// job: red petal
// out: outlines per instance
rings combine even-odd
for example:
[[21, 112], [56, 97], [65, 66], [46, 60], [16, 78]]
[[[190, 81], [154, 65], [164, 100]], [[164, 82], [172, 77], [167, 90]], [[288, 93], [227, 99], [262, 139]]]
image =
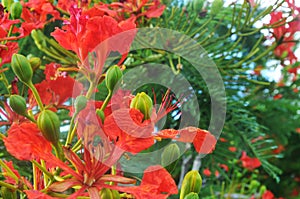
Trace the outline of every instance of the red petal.
[[169, 139], [175, 138], [175, 136], [179, 134], [179, 131], [174, 129], [165, 129], [160, 131], [157, 133], [157, 137], [158, 136], [162, 138], [171, 138]]
[[174, 180], [167, 170], [162, 167], [162, 166], [157, 165], [155, 166], [151, 166], [147, 168], [144, 172], [144, 175], [141, 184], [141, 186], [148, 185], [152, 185], [157, 187], [157, 193], [164, 193], [173, 194], [177, 194], [178, 190], [176, 184]]
[[195, 148], [198, 153], [203, 153], [205, 154], [212, 153], [212, 152], [214, 149], [217, 141], [215, 137], [209, 132], [205, 130], [199, 129], [197, 129], [197, 133], [195, 138], [193, 142]]
[[26, 160], [41, 159], [39, 158], [46, 159], [52, 152], [52, 148], [50, 142], [45, 139], [40, 132], [36, 124], [27, 122], [19, 124], [14, 123], [8, 131], [8, 137], [4, 138], [4, 143], [6, 147], [7, 151], [20, 160]]
[[27, 190], [23, 191], [25, 192], [28, 198], [29, 199], [57, 199], [55, 198], [50, 196], [35, 190]]
[[70, 178], [72, 179], [67, 179], [61, 182], [56, 182], [52, 184], [49, 188], [51, 191], [58, 192], [63, 192], [74, 186], [78, 185], [82, 185], [81, 184], [77, 179]]
[[121, 176], [112, 175], [106, 174], [107, 175], [103, 175], [100, 179], [101, 181], [108, 182], [115, 182], [125, 184], [135, 184], [136, 182], [136, 180], [134, 179], [129, 178]]

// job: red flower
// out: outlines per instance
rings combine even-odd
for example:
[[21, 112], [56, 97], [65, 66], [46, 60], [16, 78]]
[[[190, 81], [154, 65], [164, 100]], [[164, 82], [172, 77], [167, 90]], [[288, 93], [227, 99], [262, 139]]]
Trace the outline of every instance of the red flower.
[[283, 21], [281, 23], [282, 25], [275, 28], [273, 28], [273, 36], [279, 44], [275, 49], [274, 52], [275, 55], [282, 59], [286, 59], [290, 61], [291, 64], [296, 62], [298, 60], [297, 59], [293, 51], [293, 49], [296, 43], [292, 40], [294, 40], [294, 34], [299, 30], [300, 24], [300, 20], [296, 19], [286, 24], [286, 20], [287, 19], [283, 18], [283, 13], [281, 12], [273, 12], [269, 15], [271, 15], [271, 19], [269, 23], [271, 25], [279, 21]]
[[0, 68], [3, 65], [7, 63], [10, 63], [11, 59], [11, 58], [13, 54], [18, 52], [18, 43], [14, 42], [9, 42], [4, 45], [0, 45], [0, 59], [1, 57]]
[[281, 99], [283, 96], [282, 94], [277, 94], [272, 98], [275, 100]]
[[[24, 21], [21, 26], [22, 33], [21, 34], [22, 36], [26, 36], [30, 34], [32, 29], [40, 29], [44, 27], [44, 25], [56, 19], [60, 19], [60, 15], [59, 13], [51, 3], [47, 0], [29, 0], [28, 2], [24, 3], [23, 2], [23, 7], [21, 17]], [[51, 17], [52, 18], [48, 19], [50, 15]]]
[[15, 157], [20, 160], [34, 160], [45, 159], [51, 153], [52, 149], [51, 145], [42, 135], [36, 124], [27, 122], [19, 124], [14, 123], [8, 131], [8, 136], [3, 139], [7, 151]]
[[167, 170], [162, 167], [158, 165], [154, 166], [150, 166], [144, 171], [144, 175], [141, 183], [140, 186], [119, 187], [115, 186], [114, 186], [110, 188], [115, 189], [123, 192], [130, 193], [134, 195], [136, 199], [153, 199], [151, 198], [160, 199], [164, 199], [168, 198], [169, 195], [173, 194], [177, 194], [178, 190], [175, 182], [171, 175], [169, 174]]
[[222, 167], [224, 170], [224, 171], [228, 172], [229, 170], [228, 166], [224, 164], [221, 164], [219, 165], [221, 169]]
[[228, 149], [230, 150], [228, 151], [235, 152], [237, 151], [236, 147], [232, 147], [234, 146], [230, 147]]
[[207, 168], [203, 170], [203, 174], [208, 177], [211, 176], [211, 171]]
[[5, 182], [18, 187], [22, 187], [23, 185], [27, 187], [28, 188], [32, 189], [32, 186], [30, 182], [24, 177], [20, 175], [18, 171], [14, 168], [13, 163], [10, 161], [8, 162], [4, 160], [2, 163], [4, 163], [6, 165], [7, 169], [4, 167], [2, 167], [2, 174], [5, 178]]
[[26, 194], [28, 198], [29, 199], [57, 199], [55, 198], [50, 196], [36, 190], [24, 190], [24, 191]]
[[159, 0], [125, 0], [121, 5], [122, 9], [122, 13], [123, 13], [135, 18], [138, 18], [142, 16], [146, 16], [148, 18], [156, 18], [161, 16], [166, 6], [162, 4]]
[[[105, 174], [112, 165], [119, 159], [123, 152], [117, 150], [112, 154], [108, 158], [106, 157], [107, 153], [103, 153], [101, 145], [97, 145], [96, 147], [90, 145], [84, 148], [83, 156], [83, 160], [76, 154], [71, 150], [63, 148], [65, 156], [69, 161], [72, 165], [71, 167], [54, 156], [49, 156], [48, 162], [49, 161], [64, 170], [64, 174], [66, 175], [70, 174], [72, 177], [59, 182], [54, 183], [48, 188], [52, 191], [57, 192], [63, 192], [75, 186], [81, 186], [76, 192], [69, 196], [70, 199], [74, 199], [80, 196], [86, 195], [86, 191], [88, 191], [89, 196], [94, 199], [100, 199], [99, 191], [104, 187], [108, 187], [107, 182], [111, 182], [127, 184], [134, 184], [136, 180], [116, 175]], [[104, 158], [107, 158], [105, 161], [104, 162]]]
[[274, 155], [275, 154], [278, 154], [285, 150], [285, 147], [283, 145], [279, 144], [277, 148], [273, 150]]
[[187, 127], [180, 130], [179, 129], [179, 133], [180, 137], [177, 139], [176, 140], [183, 142], [192, 142], [195, 148], [198, 153], [202, 153], [206, 154], [211, 153], [214, 149], [217, 141], [215, 137], [208, 131], [194, 127]]
[[262, 196], [262, 199], [275, 199], [274, 195], [271, 191], [267, 190], [266, 190]]
[[252, 158], [248, 156], [247, 155], [245, 151], [244, 152], [243, 150], [242, 155], [240, 159], [242, 162], [242, 166], [247, 169], [251, 171], [261, 166], [261, 161], [260, 163], [259, 159], [255, 158]]
[[122, 41], [118, 38], [110, 40], [103, 45], [96, 51], [97, 55], [97, 66], [88, 66], [88, 64], [84, 62], [89, 52], [93, 50], [102, 42], [116, 34], [135, 28], [135, 24], [131, 22], [127, 21], [118, 22], [111, 17], [107, 16], [98, 16], [90, 17], [86, 14], [83, 13], [81, 8], [77, 8], [73, 5], [70, 9], [70, 20], [64, 22], [65, 25], [60, 29], [57, 28], [51, 35], [66, 49], [74, 51], [78, 56], [82, 63], [82, 64], [86, 64], [84, 67], [89, 70], [93, 70], [98, 75], [102, 72], [102, 68], [106, 58], [112, 50], [115, 51], [119, 51], [122, 55], [126, 54], [133, 39], [132, 34], [126, 34], [129, 38], [125, 39], [122, 36]]
[[104, 131], [109, 138], [119, 147], [123, 150], [133, 153], [137, 153], [150, 147], [154, 144], [154, 139], [152, 135], [154, 128], [153, 123], [149, 120], [143, 121], [143, 114], [139, 111], [135, 109], [129, 109], [123, 108], [125, 109], [120, 109], [115, 111], [105, 119], [104, 126]]
[[[61, 65], [53, 63], [45, 65], [47, 66], [44, 72], [46, 76], [45, 81], [44, 79], [41, 83], [35, 84], [36, 87], [43, 103], [47, 105], [51, 105], [55, 107], [62, 105], [65, 101], [72, 97], [75, 97], [79, 95], [83, 88], [82, 84], [76, 81], [65, 73], [59, 72], [58, 68], [59, 69]], [[36, 102], [34, 97], [31, 91], [29, 93], [29, 98], [31, 106], [35, 106]]]

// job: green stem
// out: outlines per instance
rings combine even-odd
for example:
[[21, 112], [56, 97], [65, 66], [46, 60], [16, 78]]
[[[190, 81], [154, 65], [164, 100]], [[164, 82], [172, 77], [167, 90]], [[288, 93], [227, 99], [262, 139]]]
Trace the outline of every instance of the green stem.
[[13, 172], [0, 158], [0, 166], [5, 169], [5, 170], [9, 177], [13, 178], [18, 184], [19, 180], [18, 176], [15, 175], [17, 174], [13, 173]]
[[11, 93], [10, 89], [11, 87], [11, 86], [8, 81], [5, 74], [4, 73], [0, 73], [0, 79], [3, 83], [5, 85], [6, 91], [7, 89], [9, 96]]
[[25, 114], [24, 117], [25, 117], [31, 121], [35, 123], [36, 123], [36, 121], [33, 117], [28, 114]]
[[65, 146], [67, 146], [71, 145], [73, 139], [78, 125], [78, 121], [77, 121], [72, 129], [70, 124], [70, 127], [67, 138]]
[[64, 157], [61, 144], [59, 143], [55, 144], [57, 145], [53, 145], [56, 155], [59, 159], [63, 161]]
[[30, 88], [38, 104], [38, 107], [39, 105], [41, 111], [45, 110], [44, 109], [44, 106], [39, 95], [37, 90], [31, 81], [27, 86]]
[[37, 180], [36, 171], [36, 167], [34, 163], [32, 163], [33, 177], [33, 184], [34, 190], [37, 190]]
[[71, 150], [76, 153], [81, 147], [81, 139], [79, 139], [73, 146]]
[[105, 111], [104, 110], [106, 107], [112, 96], [112, 91], [109, 90], [109, 92], [106, 98], [105, 99], [105, 100], [100, 109], [101, 111]]
[[12, 191], [17, 190], [17, 187], [14, 186], [10, 184], [6, 183], [2, 181], [0, 181], [0, 186], [3, 187], [1, 186], [6, 187], [9, 189], [14, 190]]
[[47, 171], [45, 163], [42, 159], [42, 163], [41, 161], [42, 165], [40, 165], [37, 161], [33, 160], [31, 161], [35, 166], [35, 167], [39, 168], [45, 175], [44, 178], [46, 178], [46, 176], [51, 179], [52, 179], [54, 178], [52, 174], [51, 173]]

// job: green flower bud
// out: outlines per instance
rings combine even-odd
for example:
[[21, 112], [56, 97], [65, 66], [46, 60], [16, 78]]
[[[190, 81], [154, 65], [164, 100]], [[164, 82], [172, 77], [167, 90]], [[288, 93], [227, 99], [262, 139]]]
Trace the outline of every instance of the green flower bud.
[[183, 198], [185, 199], [199, 199], [199, 197], [197, 193], [192, 192], [190, 193]]
[[34, 71], [40, 67], [41, 63], [41, 59], [37, 57], [33, 57], [29, 59], [30, 64], [33, 71]]
[[251, 180], [249, 187], [250, 190], [258, 188], [260, 186], [260, 182], [256, 180]]
[[23, 116], [27, 114], [26, 102], [24, 98], [18, 95], [11, 95], [10, 98], [9, 104], [13, 111], [20, 115], [24, 115]]
[[195, 12], [200, 13], [202, 9], [204, 2], [204, 0], [193, 0], [193, 8]]
[[116, 190], [111, 190], [113, 197], [113, 199], [120, 199], [120, 195], [118, 191]]
[[13, 71], [18, 78], [19, 80], [28, 85], [32, 84], [31, 80], [33, 74], [31, 66], [28, 60], [22, 55], [18, 54], [13, 54], [12, 59], [11, 65], [13, 70]]
[[202, 179], [198, 171], [194, 170], [192, 170], [187, 173], [184, 178], [183, 181], [180, 194], [180, 199], [184, 199], [188, 194], [192, 192], [197, 193], [199, 193], [201, 189], [202, 185]]
[[101, 118], [102, 122], [103, 123], [104, 123], [105, 115], [103, 111], [99, 109], [97, 109], [96, 112], [97, 115]]
[[100, 198], [107, 199], [113, 199], [113, 195], [111, 190], [107, 188], [102, 188], [100, 192]]
[[171, 143], [173, 144], [168, 145], [163, 151], [161, 155], [161, 165], [167, 169], [169, 171], [173, 170], [176, 165], [177, 161], [176, 161], [180, 156], [180, 150], [177, 144], [175, 143]]
[[130, 108], [138, 109], [140, 111], [144, 114], [144, 119], [146, 120], [150, 118], [152, 112], [153, 104], [152, 100], [146, 93], [142, 92], [140, 93], [138, 93], [132, 100], [130, 106]]
[[22, 6], [20, 2], [15, 2], [11, 4], [10, 11], [11, 15], [13, 19], [19, 19], [21, 15], [22, 11]]
[[222, 0], [215, 0], [212, 2], [211, 9], [211, 15], [215, 16], [216, 15], [220, 12], [223, 7], [224, 1]]
[[11, 4], [15, 1], [13, 0], [2, 0], [2, 5], [8, 10], [10, 10]]
[[1, 189], [1, 195], [3, 199], [17, 199], [17, 195], [16, 191], [14, 191], [6, 187], [2, 186]]
[[58, 117], [56, 113], [55, 113], [50, 110], [43, 110], [39, 115], [37, 121], [38, 128], [40, 129], [44, 137], [54, 145], [56, 146], [59, 141], [60, 127], [60, 122]]
[[120, 68], [116, 65], [115, 65], [111, 67], [110, 67], [107, 72], [106, 75], [106, 79], [105, 77], [106, 83], [106, 85], [109, 91], [112, 91], [113, 90], [115, 86], [122, 77], [122, 72]]
[[261, 196], [265, 193], [267, 189], [265, 185], [263, 185], [260, 187], [259, 194]]
[[86, 107], [87, 103], [87, 98], [83, 95], [79, 95], [81, 96], [77, 96], [74, 103], [75, 111], [77, 113], [78, 113]]

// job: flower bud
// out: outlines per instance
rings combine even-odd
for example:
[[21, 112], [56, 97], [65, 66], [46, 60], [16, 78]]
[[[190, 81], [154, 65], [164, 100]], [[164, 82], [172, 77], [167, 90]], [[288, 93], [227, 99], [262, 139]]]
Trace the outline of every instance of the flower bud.
[[116, 190], [111, 190], [113, 197], [113, 199], [120, 199], [120, 195], [118, 191]]
[[102, 190], [101, 188], [100, 194], [100, 198], [107, 199], [120, 199], [120, 195], [118, 191], [109, 189], [107, 188], [103, 188]]
[[23, 55], [17, 54], [13, 54], [12, 59], [11, 65], [13, 70], [13, 71], [18, 78], [19, 80], [28, 85], [31, 84], [32, 75], [33, 75], [32, 69], [30, 64], [28, 60]]
[[26, 106], [26, 102], [24, 98], [18, 95], [11, 95], [10, 98], [9, 104], [13, 111], [20, 115], [24, 115], [23, 116], [27, 114], [26, 110], [27, 110]]
[[266, 186], [264, 185], [262, 185], [259, 190], [259, 195], [262, 196], [267, 190]]
[[16, 191], [14, 191], [6, 187], [2, 186], [1, 189], [1, 195], [3, 199], [17, 199], [17, 195]]
[[11, 4], [15, 1], [13, 0], [2, 0], [2, 5], [8, 10], [10, 10]]
[[54, 145], [56, 146], [59, 141], [60, 126], [60, 122], [58, 117], [56, 113], [55, 113], [50, 110], [43, 110], [39, 115], [37, 121], [38, 128], [40, 129], [44, 137]]
[[77, 113], [78, 113], [86, 107], [87, 103], [87, 99], [84, 95], [81, 95], [77, 96], [74, 103], [75, 111]]
[[249, 187], [250, 190], [258, 188], [260, 186], [260, 182], [256, 180], [251, 180]]
[[190, 193], [183, 198], [185, 199], [199, 199], [199, 197], [197, 193], [192, 192]]
[[132, 100], [130, 104], [130, 108], [138, 109], [142, 114], [143, 112], [144, 118], [145, 120], [149, 119], [151, 115], [152, 111], [153, 104], [152, 100], [146, 93], [142, 92], [140, 93], [138, 93]]
[[23, 8], [20, 2], [15, 2], [11, 4], [10, 11], [12, 18], [13, 19], [19, 19], [21, 15], [22, 11], [22, 7]]
[[41, 59], [37, 57], [33, 57], [29, 59], [30, 64], [33, 71], [34, 71], [40, 67], [41, 63]]
[[204, 0], [193, 0], [193, 8], [196, 13], [200, 13], [202, 9], [204, 2]]
[[171, 143], [173, 144], [168, 145], [163, 151], [161, 155], [161, 164], [164, 168], [165, 167], [172, 164], [174, 162], [180, 157], [180, 150], [176, 143]]
[[111, 67], [110, 67], [107, 72], [106, 75], [106, 85], [109, 91], [112, 91], [113, 90], [115, 86], [122, 77], [122, 72], [120, 68], [116, 65], [115, 65]]
[[211, 15], [215, 16], [216, 15], [220, 12], [223, 7], [224, 1], [222, 0], [215, 0], [212, 2], [211, 9]]
[[187, 173], [184, 178], [183, 181], [180, 194], [180, 199], [184, 199], [188, 194], [192, 192], [197, 193], [199, 193], [201, 189], [202, 185], [202, 179], [198, 171], [194, 170], [192, 170]]

